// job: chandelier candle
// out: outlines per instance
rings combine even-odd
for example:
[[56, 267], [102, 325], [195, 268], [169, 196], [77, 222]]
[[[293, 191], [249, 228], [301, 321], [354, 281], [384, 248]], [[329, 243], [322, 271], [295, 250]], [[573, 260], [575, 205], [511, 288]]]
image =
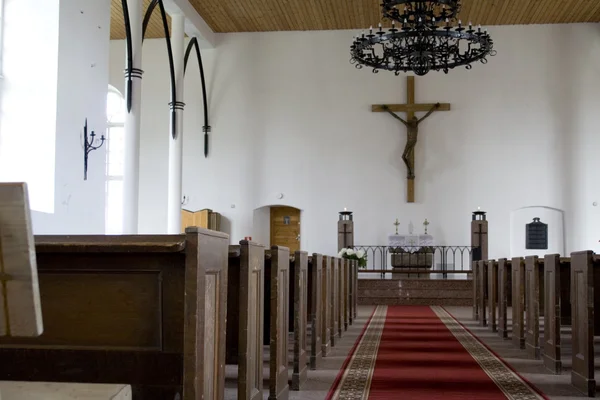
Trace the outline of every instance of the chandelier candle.
[[[427, 0], [410, 1], [404, 0], [383, 0], [382, 7], [383, 18], [392, 21], [392, 27], [385, 32], [380, 22], [378, 31], [374, 33], [371, 26], [368, 35], [363, 34], [354, 38], [351, 48], [351, 62], [358, 68], [371, 67], [376, 74], [380, 69], [392, 71], [398, 75], [402, 72], [413, 72], [417, 75], [426, 75], [430, 70], [447, 72], [458, 66], [464, 66], [468, 69], [472, 69], [472, 63], [479, 61], [485, 64], [488, 56], [493, 56], [497, 53], [493, 48], [493, 42], [486, 29], [483, 33], [480, 26], [474, 31], [471, 22], [466, 30], [459, 19], [457, 28], [452, 26], [461, 8], [461, 0], [441, 0], [437, 1]], [[400, 29], [396, 28], [395, 21], [403, 25]]]

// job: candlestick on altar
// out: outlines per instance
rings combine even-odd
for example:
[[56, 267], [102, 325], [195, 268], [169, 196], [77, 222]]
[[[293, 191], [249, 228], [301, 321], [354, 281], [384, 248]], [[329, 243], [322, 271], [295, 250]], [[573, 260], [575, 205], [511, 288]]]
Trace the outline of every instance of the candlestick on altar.
[[430, 224], [426, 218], [425, 221], [423, 223], [425, 229], [424, 233], [427, 235], [428, 234], [427, 229], [428, 231], [428, 225]]
[[398, 227], [400, 224], [397, 218], [396, 219], [395, 223], [392, 224], [395, 225], [396, 229], [396, 230], [395, 234], [398, 235]]

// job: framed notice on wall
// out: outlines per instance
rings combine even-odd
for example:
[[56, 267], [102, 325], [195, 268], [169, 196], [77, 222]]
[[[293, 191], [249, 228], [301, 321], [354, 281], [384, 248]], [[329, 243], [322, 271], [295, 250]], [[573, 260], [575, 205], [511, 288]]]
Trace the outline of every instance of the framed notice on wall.
[[540, 218], [534, 218], [532, 223], [526, 224], [526, 249], [539, 250], [548, 250], [548, 225], [540, 221]]

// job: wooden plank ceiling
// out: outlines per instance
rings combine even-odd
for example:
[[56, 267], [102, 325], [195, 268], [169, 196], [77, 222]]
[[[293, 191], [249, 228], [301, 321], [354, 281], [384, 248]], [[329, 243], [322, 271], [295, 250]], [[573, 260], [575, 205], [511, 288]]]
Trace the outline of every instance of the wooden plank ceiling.
[[[270, 31], [355, 29], [365, 29], [380, 22], [380, 0], [189, 0], [198, 12], [215, 32], [247, 32]], [[484, 26], [495, 25], [564, 23], [585, 22], [600, 22], [600, 0], [463, 0], [463, 6], [460, 15], [464, 23], [469, 21]], [[123, 39], [125, 35], [121, 5], [121, 0], [112, 0], [111, 31], [111, 39]], [[165, 37], [157, 7], [145, 37]], [[144, 0], [146, 9], [151, 0]]]

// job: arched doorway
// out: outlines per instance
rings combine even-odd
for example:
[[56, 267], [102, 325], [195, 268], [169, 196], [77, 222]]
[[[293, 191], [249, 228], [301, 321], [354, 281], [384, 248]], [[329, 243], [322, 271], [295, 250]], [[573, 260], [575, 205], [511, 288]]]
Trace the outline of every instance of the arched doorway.
[[291, 254], [300, 249], [300, 221], [301, 211], [297, 208], [286, 206], [272, 206], [270, 209], [270, 241], [271, 245], [275, 245], [287, 247], [289, 248]]
[[301, 210], [295, 207], [279, 205], [264, 206], [254, 210], [253, 233], [254, 235], [253, 240], [268, 246], [278, 245], [290, 248], [290, 253], [300, 250], [301, 246]]

